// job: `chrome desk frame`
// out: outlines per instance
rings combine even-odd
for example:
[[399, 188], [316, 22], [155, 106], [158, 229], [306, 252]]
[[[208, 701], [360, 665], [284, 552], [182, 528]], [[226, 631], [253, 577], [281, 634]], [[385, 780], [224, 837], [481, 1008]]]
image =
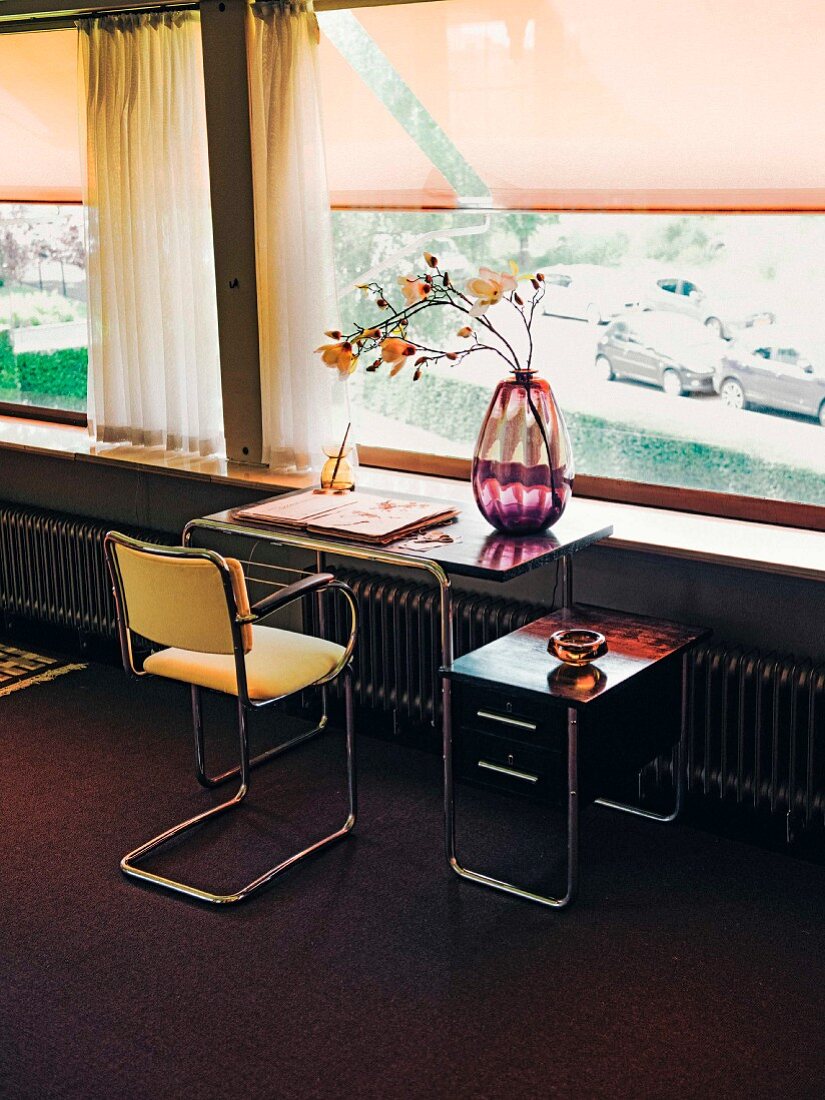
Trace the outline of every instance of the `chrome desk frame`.
[[[316, 568], [323, 571], [327, 554], [426, 572], [433, 577], [439, 588], [441, 662], [445, 669], [451, 668], [454, 656], [454, 634], [452, 588], [450, 577], [442, 565], [430, 559], [341, 540], [335, 540], [278, 528], [264, 528], [205, 517], [191, 520], [183, 531], [183, 544], [188, 547], [194, 534], [199, 531], [212, 532], [225, 536], [257, 539], [272, 544], [315, 552]], [[578, 777], [577, 750], [578, 716], [574, 707], [568, 710], [567, 890], [563, 898], [545, 897], [464, 868], [458, 860], [456, 846], [456, 822], [451, 683], [448, 677], [442, 676], [442, 717], [445, 837], [446, 858], [453, 871], [462, 878], [555, 908], [566, 907], [576, 894], [578, 872]], [[570, 607], [573, 601], [573, 563], [571, 553], [549, 558], [543, 565], [558, 561], [561, 569], [561, 607]], [[681, 809], [682, 797], [680, 788], [676, 812], [665, 819], [637, 807], [608, 803], [613, 808], [661, 820], [672, 820]]]

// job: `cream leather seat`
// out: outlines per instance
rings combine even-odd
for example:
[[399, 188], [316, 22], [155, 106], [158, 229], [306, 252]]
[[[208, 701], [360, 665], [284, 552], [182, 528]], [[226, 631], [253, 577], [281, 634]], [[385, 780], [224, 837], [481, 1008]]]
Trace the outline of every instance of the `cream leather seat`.
[[[105, 540], [107, 561], [113, 582], [124, 668], [135, 676], [155, 675], [191, 685], [198, 781], [211, 788], [237, 776], [241, 782], [237, 793], [229, 800], [175, 826], [129, 853], [120, 861], [123, 873], [164, 888], [216, 904], [240, 902], [298, 861], [349, 833], [356, 820], [356, 789], [351, 670], [350, 664], [357, 634], [357, 610], [352, 590], [329, 573], [308, 576], [251, 606], [241, 563], [208, 550], [160, 547], [110, 531]], [[247, 710], [267, 706], [298, 691], [330, 682], [340, 675], [344, 677], [349, 813], [342, 827], [287, 858], [232, 894], [216, 894], [145, 870], [136, 863], [184, 831], [241, 803], [248, 791], [251, 768], [308, 739], [326, 727], [326, 712], [319, 725], [249, 760]], [[316, 597], [329, 590], [345, 597], [351, 612], [351, 629], [347, 646], [261, 624], [260, 620], [294, 601], [310, 595]], [[240, 764], [216, 777], [206, 774], [201, 697], [202, 688], [236, 696], [240, 745]], [[137, 666], [132, 649], [132, 634], [138, 634], [161, 647]]]
[[[283, 697], [304, 689], [328, 678], [340, 663], [345, 653], [344, 647], [328, 641], [277, 628], [252, 625], [253, 643], [245, 658], [248, 695], [251, 700], [259, 701]], [[175, 647], [171, 647], [151, 654], [144, 662], [143, 668], [146, 672], [224, 693], [237, 695], [237, 681], [234, 657], [230, 655], [195, 652]]]

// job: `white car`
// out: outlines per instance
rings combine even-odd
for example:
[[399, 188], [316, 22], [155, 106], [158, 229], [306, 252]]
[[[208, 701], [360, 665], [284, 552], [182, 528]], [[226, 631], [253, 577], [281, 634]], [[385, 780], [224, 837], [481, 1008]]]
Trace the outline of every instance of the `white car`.
[[615, 315], [633, 307], [637, 300], [627, 294], [626, 280], [620, 271], [589, 264], [559, 266], [544, 270], [545, 295], [542, 304], [544, 314], [585, 320], [592, 325], [606, 323]]
[[743, 307], [732, 302], [729, 295], [719, 294], [708, 294], [692, 280], [673, 275], [666, 275], [653, 281], [652, 285], [648, 284], [640, 297], [641, 304], [646, 309], [676, 312], [699, 321], [719, 337], [730, 339], [740, 334], [745, 330], [774, 322], [776, 318], [770, 310]]

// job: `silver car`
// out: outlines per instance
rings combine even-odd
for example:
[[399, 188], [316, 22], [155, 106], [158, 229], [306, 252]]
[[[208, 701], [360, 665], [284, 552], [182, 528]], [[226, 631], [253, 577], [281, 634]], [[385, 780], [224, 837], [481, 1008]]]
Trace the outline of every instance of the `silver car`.
[[825, 375], [817, 373], [811, 361], [794, 343], [771, 338], [771, 330], [767, 329], [763, 341], [746, 343], [741, 341], [726, 349], [714, 379], [714, 388], [729, 407], [741, 409], [750, 404], [816, 417], [825, 428]]
[[658, 385], [669, 395], [677, 396], [698, 392], [713, 393], [713, 379], [726, 344], [696, 321], [659, 312], [630, 312], [614, 318], [597, 343], [595, 365], [600, 375], [608, 380], [621, 376]]

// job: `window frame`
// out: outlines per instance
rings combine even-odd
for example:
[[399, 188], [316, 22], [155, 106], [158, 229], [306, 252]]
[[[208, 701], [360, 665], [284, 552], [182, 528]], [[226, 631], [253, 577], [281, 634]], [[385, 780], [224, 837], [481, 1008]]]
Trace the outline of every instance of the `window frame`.
[[[12, 402], [0, 400], [0, 415], [57, 424], [69, 425], [77, 427], [88, 427], [88, 413], [67, 409], [53, 408], [37, 405], [28, 405], [22, 402]], [[82, 202], [75, 202], [63, 201], [58, 204], [45, 202], [40, 203], [32, 201], [26, 205], [54, 205], [83, 207]], [[0, 23], [0, 33], [3, 33], [3, 27]]]

